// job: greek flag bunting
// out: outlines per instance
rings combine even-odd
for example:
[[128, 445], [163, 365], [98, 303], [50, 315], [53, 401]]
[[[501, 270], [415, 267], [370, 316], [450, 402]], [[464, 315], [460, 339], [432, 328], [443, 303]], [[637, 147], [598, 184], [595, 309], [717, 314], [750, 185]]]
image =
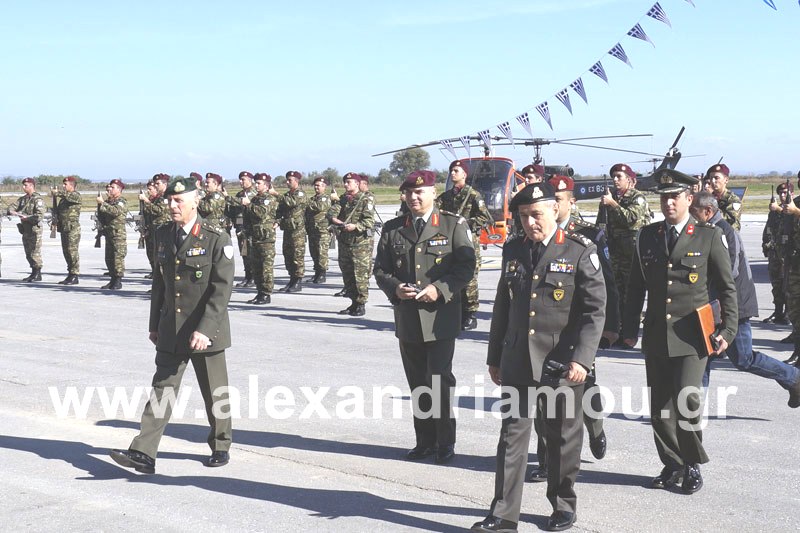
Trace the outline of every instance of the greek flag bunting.
[[662, 22], [671, 28], [671, 23], [665, 12], [658, 2], [652, 6], [646, 15], [654, 19]]
[[575, 92], [583, 99], [586, 104], [588, 104], [588, 101], [584, 86], [581, 78], [579, 77], [574, 81], [570, 84], [570, 88]]
[[454, 159], [458, 159], [454, 148], [452, 143], [450, 139], [442, 139], [444, 140], [440, 140], [440, 144], [450, 152]]
[[536, 105], [536, 110], [540, 113], [542, 117], [547, 123], [549, 127], [553, 130], [553, 128], [550, 115], [549, 108], [547, 101], [540, 103], [537, 107]]
[[655, 47], [654, 43], [651, 40], [647, 35], [639, 23], [638, 22], [635, 26], [628, 31], [627, 35], [631, 37], [639, 39], [645, 41], [649, 43]]
[[625, 63], [632, 68], [632, 65], [629, 60], [624, 50], [621, 45], [622, 44], [617, 43], [611, 50], [609, 50], [608, 54], [616, 58]]
[[600, 61], [598, 61], [589, 69], [591, 73], [596, 75], [608, 84], [608, 79], [605, 71]]
[[567, 108], [571, 115], [573, 114], [571, 105], [567, 88], [565, 88], [559, 92], [555, 95], [558, 100]]
[[516, 117], [516, 119], [529, 135], [533, 138], [533, 135], [531, 127], [528, 113], [524, 112]]
[[466, 150], [469, 158], [470, 156], [471, 158], [470, 136], [462, 136], [461, 135], [460, 140], [462, 144]]
[[492, 145], [489, 128], [485, 130], [479, 131], [478, 133], [482, 141], [486, 147], [490, 150], [492, 149]]
[[498, 128], [510, 142], [514, 145], [514, 140], [509, 121], [505, 121], [497, 125]]

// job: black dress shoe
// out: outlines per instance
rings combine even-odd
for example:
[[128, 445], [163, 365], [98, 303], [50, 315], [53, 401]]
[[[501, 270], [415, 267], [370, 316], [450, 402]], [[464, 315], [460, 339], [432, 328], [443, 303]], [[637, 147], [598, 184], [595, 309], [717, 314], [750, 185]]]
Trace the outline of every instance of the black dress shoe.
[[682, 478], [682, 472], [680, 469], [676, 470], [669, 466], [665, 466], [657, 477], [653, 479], [651, 484], [652, 488], [661, 489], [666, 489], [681, 482]]
[[800, 407], [800, 380], [797, 381], [789, 390], [790, 395], [788, 405], [791, 408], [796, 408]]
[[591, 452], [594, 457], [599, 460], [604, 458], [606, 454], [607, 448], [607, 440], [604, 431], [601, 431], [600, 435], [595, 438], [590, 437], [589, 442]]
[[229, 452], [225, 451], [214, 451], [207, 462], [207, 466], [212, 467], [219, 467], [228, 464], [230, 459]]
[[454, 451], [454, 445], [449, 445], [447, 446], [442, 446], [437, 449], [436, 454], [435, 460], [436, 464], [445, 464], [450, 462], [456, 455]]
[[155, 459], [141, 452], [134, 450], [127, 450], [113, 449], [110, 453], [111, 458], [117, 463], [123, 467], [132, 468], [141, 473], [152, 474], [155, 472]]
[[687, 494], [692, 494], [700, 490], [703, 485], [703, 480], [700, 473], [699, 464], [689, 464], [685, 466], [684, 473], [684, 478], [681, 487], [682, 491]]
[[551, 531], [562, 531], [571, 528], [576, 519], [576, 513], [565, 511], [560, 511], [560, 510], [552, 513], [545, 527], [546, 530]]
[[517, 531], [517, 523], [490, 515], [482, 521], [474, 523], [470, 530], [472, 531], [497, 532], [506, 533]]
[[527, 481], [532, 482], [543, 482], [547, 481], [548, 474], [548, 470], [546, 465], [541, 465], [535, 470], [533, 470], [527, 480]]
[[350, 308], [349, 315], [352, 316], [364, 316], [365, 314], [365, 305], [363, 304], [355, 304]]
[[406, 459], [411, 460], [420, 460], [433, 455], [437, 452], [435, 447], [420, 446], [416, 446], [408, 451], [406, 455]]
[[800, 350], [795, 350], [792, 355], [788, 359], [783, 361], [785, 364], [790, 365], [796, 365], [796, 364], [800, 358]]
[[784, 315], [776, 315], [773, 320], [773, 323], [777, 325], [788, 325], [790, 322], [788, 318]]

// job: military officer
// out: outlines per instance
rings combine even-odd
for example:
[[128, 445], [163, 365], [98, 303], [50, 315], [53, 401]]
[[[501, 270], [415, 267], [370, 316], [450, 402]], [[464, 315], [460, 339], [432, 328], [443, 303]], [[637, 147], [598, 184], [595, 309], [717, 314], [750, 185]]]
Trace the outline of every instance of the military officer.
[[98, 213], [106, 240], [105, 255], [105, 262], [111, 277], [109, 283], [101, 287], [103, 289], [118, 290], [122, 288], [121, 280], [124, 276], [125, 264], [125, 258], [127, 254], [127, 243], [126, 218], [128, 211], [127, 202], [122, 195], [125, 185], [120, 179], [114, 179], [109, 182], [108, 197], [104, 200], [101, 195], [97, 195]]
[[741, 228], [741, 222], [740, 222], [742, 202], [740, 198], [734, 193], [727, 189], [730, 172], [728, 165], [720, 163], [710, 167], [706, 174], [711, 186], [711, 192], [717, 200], [721, 212], [726, 221], [738, 232]]
[[305, 213], [305, 225], [308, 238], [309, 249], [314, 266], [314, 276], [307, 281], [317, 284], [325, 283], [328, 266], [328, 252], [330, 245], [331, 234], [328, 229], [329, 223], [327, 216], [332, 205], [331, 195], [326, 192], [327, 182], [323, 176], [317, 176], [313, 182], [315, 195], [308, 200]]
[[[197, 377], [211, 428], [207, 440], [212, 453], [206, 464], [212, 468], [228, 464], [232, 437], [230, 412], [224, 412], [220, 406], [228, 405], [228, 381], [225, 351], [231, 344], [230, 327], [227, 309], [231, 294], [234, 275], [233, 248], [230, 238], [226, 233], [207, 223], [197, 213], [198, 197], [195, 179], [179, 177], [170, 182], [166, 192], [173, 222], [160, 227], [156, 234], [156, 267], [150, 304], [149, 337], [156, 348], [156, 371], [153, 377], [153, 394], [142, 415], [140, 434], [133, 439], [128, 450], [113, 449], [110, 456], [119, 464], [143, 473], [154, 473], [159, 442], [171, 415], [171, 403], [161, 401], [167, 395], [177, 395], [186, 366], [191, 361]], [[155, 414], [153, 402], [167, 406], [163, 414]]]
[[274, 277], [273, 273], [275, 253], [277, 211], [280, 195], [272, 186], [272, 177], [266, 173], [256, 173], [254, 177], [255, 188], [257, 193], [251, 200], [246, 197], [242, 198], [245, 220], [250, 240], [250, 247], [251, 267], [257, 290], [257, 295], [247, 303], [262, 305], [270, 303], [274, 285]]
[[[605, 207], [607, 214], [607, 223], [606, 228], [609, 252], [616, 286], [619, 296], [620, 311], [617, 316], [623, 316], [626, 299], [626, 290], [630, 272], [636, 234], [639, 229], [650, 223], [651, 214], [644, 194], [636, 189], [636, 172], [628, 165], [619, 163], [612, 166], [609, 172], [614, 184], [614, 190], [606, 192], [601, 198], [601, 204]], [[620, 339], [616, 345], [624, 349], [628, 347]]]
[[785, 293], [786, 266], [785, 256], [791, 231], [791, 225], [787, 226], [787, 222], [791, 223], [791, 217], [783, 213], [783, 206], [790, 202], [793, 189], [792, 183], [785, 182], [778, 185], [777, 190], [777, 198], [773, 197], [769, 207], [768, 218], [762, 234], [762, 252], [768, 263], [768, 274], [772, 289], [774, 312], [762, 321], [766, 323], [773, 323], [786, 326], [789, 322], [786, 313], [787, 305]]
[[41, 281], [42, 258], [41, 253], [42, 230], [41, 223], [46, 210], [44, 202], [40, 194], [36, 190], [36, 180], [29, 177], [22, 180], [22, 187], [25, 194], [17, 200], [16, 206], [8, 208], [7, 214], [19, 217], [18, 229], [21, 234], [25, 255], [32, 271], [30, 275], [21, 281], [32, 282]]
[[80, 223], [81, 199], [80, 193], [76, 190], [77, 180], [76, 176], [69, 176], [63, 179], [63, 191], [59, 191], [57, 187], [51, 190], [52, 195], [57, 201], [56, 211], [54, 215], [57, 219], [58, 230], [61, 235], [62, 252], [66, 261], [68, 273], [67, 277], [58, 284], [73, 285], [80, 283], [78, 277], [80, 273], [79, 248], [81, 233]]
[[476, 259], [476, 265], [473, 277], [465, 288], [462, 294], [462, 329], [471, 330], [477, 328], [477, 320], [475, 315], [479, 307], [479, 299], [478, 276], [480, 269], [480, 235], [482, 230], [492, 222], [492, 218], [480, 193], [471, 186], [466, 184], [468, 173], [467, 161], [454, 160], [450, 165], [449, 170], [452, 187], [437, 197], [436, 204], [439, 209], [461, 216], [466, 220], [472, 233]]
[[374, 216], [374, 204], [367, 195], [358, 189], [362, 176], [349, 171], [344, 177], [345, 194], [340, 198], [338, 204], [333, 205], [328, 214], [330, 221], [338, 230], [338, 259], [344, 285], [343, 293], [351, 299], [351, 305], [338, 313], [362, 317], [365, 313], [365, 305], [368, 299], [370, 268], [373, 246]]
[[236, 285], [236, 287], [248, 288], [254, 285], [250, 256], [248, 248], [248, 229], [243, 214], [243, 210], [242, 199], [246, 197], [251, 200], [256, 194], [256, 190], [253, 184], [253, 174], [247, 171], [243, 171], [239, 173], [239, 180], [242, 188], [234, 197], [226, 196], [227, 202], [226, 215], [232, 222], [237, 239], [238, 246], [243, 262], [245, 279]]
[[705, 341], [698, 324], [695, 310], [709, 302], [709, 291], [713, 290], [720, 304], [721, 322], [714, 342], [719, 343], [713, 354], [722, 353], [735, 337], [738, 319], [737, 298], [726, 241], [722, 231], [714, 226], [697, 222], [688, 211], [694, 196], [689, 191], [696, 178], [674, 170], [664, 169], [657, 176], [661, 208], [666, 221], [649, 224], [638, 233], [628, 289], [628, 298], [623, 317], [623, 333], [626, 344], [634, 346], [639, 333], [640, 316], [646, 293], [648, 305], [644, 320], [642, 350], [645, 356], [647, 383], [651, 393], [651, 418], [657, 451], [664, 467], [652, 483], [653, 488], [667, 488], [682, 481], [681, 488], [687, 495], [696, 492], [703, 486], [699, 465], [709, 460], [703, 447], [700, 426], [702, 415], [701, 384], [706, 365]]
[[224, 191], [223, 184], [223, 178], [219, 174], [208, 172], [205, 178], [205, 192], [200, 199], [198, 207], [198, 212], [209, 224], [213, 225], [219, 230], [228, 232], [228, 221], [225, 214], [226, 200], [227, 195]]
[[286, 182], [289, 189], [282, 197], [279, 205], [278, 220], [280, 227], [284, 232], [282, 247], [285, 266], [290, 277], [289, 283], [278, 291], [287, 293], [300, 292], [302, 288], [302, 280], [305, 270], [304, 260], [306, 235], [304, 219], [306, 206], [308, 198], [299, 185], [303, 175], [298, 171], [293, 170], [286, 173]]
[[[417, 444], [405, 456], [410, 460], [418, 460], [434, 455], [437, 463], [447, 463], [455, 457], [456, 421], [451, 412], [450, 397], [456, 382], [452, 367], [455, 339], [461, 332], [461, 291], [474, 273], [475, 262], [474, 249], [468, 225], [463, 218], [439, 210], [435, 205], [435, 172], [422, 170], [410, 173], [400, 186], [410, 213], [386, 222], [379, 241], [374, 266], [374, 274], [378, 285], [393, 305], [397, 337], [408, 383], [413, 393], [419, 387], [431, 387], [433, 394], [420, 394], [414, 409], [414, 426]], [[420, 413], [432, 414], [423, 418]]]
[[606, 293], [597, 249], [590, 239], [559, 228], [557, 221], [559, 209], [550, 183], [535, 183], [525, 187], [510, 203], [510, 208], [519, 213], [526, 236], [515, 237], [504, 245], [502, 268], [492, 315], [487, 362], [492, 381], [501, 386], [505, 405], [499, 443], [494, 497], [487, 518], [473, 525], [475, 531], [516, 531], [520, 514], [522, 495], [534, 409], [541, 409], [548, 458], [547, 496], [553, 510], [545, 529], [557, 531], [570, 528], [576, 519], [576, 495], [574, 485], [579, 469], [582, 440], [582, 401], [587, 374], [592, 366], [605, 321]]
[[[145, 244], [149, 257], [154, 257], [154, 236], [157, 228], [162, 225], [170, 222], [170, 217], [168, 201], [164, 194], [170, 178], [169, 174], [159, 173], [154, 175], [151, 181], [155, 190], [154, 196], [148, 193], [140, 193], [139, 199], [142, 203], [143, 211], [142, 215], [145, 222]], [[144, 277], [150, 279], [153, 275], [152, 268], [154, 263], [151, 260], [151, 272]]]

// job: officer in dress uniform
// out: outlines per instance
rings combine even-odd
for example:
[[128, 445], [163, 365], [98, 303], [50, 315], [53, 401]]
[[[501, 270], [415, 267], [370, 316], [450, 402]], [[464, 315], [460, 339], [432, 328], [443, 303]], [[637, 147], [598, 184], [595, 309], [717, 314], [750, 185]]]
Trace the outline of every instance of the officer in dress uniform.
[[516, 531], [519, 519], [533, 417], [537, 409], [541, 409], [548, 458], [547, 497], [553, 509], [546, 528], [553, 531], [568, 530], [576, 520], [575, 482], [579, 469], [583, 433], [582, 401], [587, 374], [592, 367], [605, 321], [606, 293], [597, 248], [589, 239], [562, 229], [557, 224], [558, 210], [553, 188], [548, 182], [527, 185], [514, 197], [509, 207], [519, 213], [525, 236], [515, 237], [504, 245], [502, 268], [492, 315], [487, 362], [492, 382], [502, 386], [503, 418], [498, 446], [494, 497], [487, 518], [472, 525], [475, 531]]
[[626, 305], [623, 315], [623, 334], [626, 344], [633, 348], [639, 333], [640, 316], [646, 295], [648, 304], [643, 323], [642, 351], [645, 356], [647, 384], [650, 389], [651, 421], [656, 447], [664, 469], [652, 482], [652, 488], [668, 488], [680, 482], [683, 492], [690, 494], [699, 491], [703, 484], [699, 465], [709, 460], [703, 447], [700, 426], [702, 415], [701, 385], [706, 365], [705, 340], [701, 332], [695, 310], [709, 302], [709, 293], [712, 288], [720, 304], [721, 323], [714, 338], [717, 345], [713, 354], [721, 353], [735, 337], [738, 319], [737, 298], [726, 240], [720, 228], [698, 222], [690, 215], [689, 208], [693, 199], [690, 188], [697, 180], [693, 177], [674, 170], [664, 169], [657, 176], [661, 208], [666, 221], [653, 223], [642, 229], [637, 236]]
[[741, 199], [734, 193], [727, 189], [727, 184], [729, 179], [730, 171], [727, 165], [721, 163], [711, 166], [707, 171], [706, 176], [710, 183], [711, 188], [711, 192], [717, 200], [719, 207], [724, 219], [738, 232], [741, 228], [741, 224], [740, 220], [742, 203]]
[[[180, 177], [172, 180], [166, 190], [173, 222], [159, 227], [156, 233], [156, 267], [153, 280], [150, 309], [149, 338], [156, 348], [156, 371], [152, 379], [153, 396], [145, 407], [139, 435], [134, 438], [127, 450], [113, 449], [110, 455], [118, 464], [143, 473], [154, 473], [159, 442], [171, 415], [171, 405], [164, 398], [168, 395], [177, 395], [186, 366], [191, 361], [199, 384], [211, 428], [207, 440], [212, 453], [206, 464], [212, 468], [228, 464], [232, 436], [230, 412], [222, 412], [221, 406], [228, 405], [228, 381], [225, 351], [231, 345], [230, 326], [227, 308], [231, 294], [234, 275], [233, 248], [230, 238], [226, 233], [207, 223], [197, 213], [198, 197], [195, 179]], [[163, 414], [156, 414], [152, 405], [154, 401], [165, 408]]]
[[[434, 455], [438, 464], [450, 462], [455, 455], [456, 421], [451, 412], [450, 397], [456, 381], [451, 369], [456, 340], [461, 331], [461, 292], [473, 274], [475, 265], [474, 249], [468, 225], [463, 218], [439, 211], [435, 204], [435, 172], [422, 170], [410, 173], [400, 186], [410, 213], [388, 221], [384, 227], [378, 245], [374, 268], [375, 280], [393, 305], [397, 338], [406, 375], [412, 394], [419, 387], [431, 387], [433, 394], [421, 394], [414, 406], [414, 426], [417, 444], [405, 456], [410, 460], [418, 460]], [[432, 414], [423, 419], [419, 412]]]

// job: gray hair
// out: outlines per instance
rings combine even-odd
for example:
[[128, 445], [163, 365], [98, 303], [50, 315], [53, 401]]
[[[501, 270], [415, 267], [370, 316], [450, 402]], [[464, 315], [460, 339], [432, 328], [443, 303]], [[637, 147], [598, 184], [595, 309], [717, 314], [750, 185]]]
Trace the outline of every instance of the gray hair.
[[706, 191], [700, 191], [693, 195], [692, 207], [697, 208], [710, 208], [715, 214], [719, 209], [718, 202], [716, 198], [710, 193]]

